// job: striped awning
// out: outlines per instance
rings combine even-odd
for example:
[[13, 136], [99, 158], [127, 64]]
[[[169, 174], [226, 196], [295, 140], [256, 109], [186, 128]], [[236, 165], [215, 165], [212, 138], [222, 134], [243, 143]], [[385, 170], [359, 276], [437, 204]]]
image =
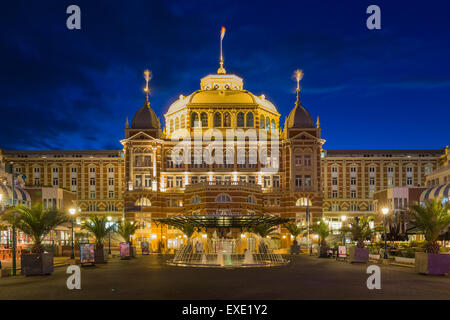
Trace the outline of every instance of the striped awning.
[[[31, 200], [30, 196], [27, 191], [23, 189], [16, 186], [14, 189], [14, 202], [16, 203], [31, 202]], [[7, 201], [11, 202], [13, 193], [12, 187], [7, 185], [0, 184], [0, 191], [3, 195], [2, 201]]]
[[420, 197], [420, 202], [422, 202], [431, 199], [443, 199], [447, 198], [448, 199], [450, 195], [450, 184], [445, 184], [437, 186], [427, 189], [423, 191]]

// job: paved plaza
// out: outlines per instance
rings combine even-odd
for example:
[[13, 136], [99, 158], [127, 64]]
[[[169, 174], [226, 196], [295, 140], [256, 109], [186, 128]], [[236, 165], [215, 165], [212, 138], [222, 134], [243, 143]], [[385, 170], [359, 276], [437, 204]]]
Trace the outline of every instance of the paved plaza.
[[367, 265], [353, 265], [343, 262], [303, 255], [290, 257], [291, 262], [288, 266], [271, 268], [223, 269], [171, 267], [164, 263], [170, 256], [156, 255], [139, 256], [135, 259], [129, 260], [112, 259], [108, 264], [81, 268], [81, 290], [68, 290], [66, 286], [66, 267], [58, 267], [51, 276], [26, 277], [22, 276], [4, 278], [0, 278], [0, 299], [450, 299], [450, 277], [441, 277], [417, 275], [412, 268], [388, 265], [381, 265], [381, 290], [368, 290], [365, 283], [369, 276], [366, 272]]

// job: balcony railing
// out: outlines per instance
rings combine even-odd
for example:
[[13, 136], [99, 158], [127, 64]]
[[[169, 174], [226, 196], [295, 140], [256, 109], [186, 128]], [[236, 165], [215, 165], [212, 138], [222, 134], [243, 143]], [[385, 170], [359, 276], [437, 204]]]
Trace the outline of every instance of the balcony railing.
[[252, 189], [256, 191], [261, 190], [261, 186], [257, 184], [247, 182], [239, 181], [206, 181], [197, 183], [194, 184], [186, 185], [186, 191], [191, 190], [203, 189], [208, 188], [208, 189], [213, 188], [247, 188]]

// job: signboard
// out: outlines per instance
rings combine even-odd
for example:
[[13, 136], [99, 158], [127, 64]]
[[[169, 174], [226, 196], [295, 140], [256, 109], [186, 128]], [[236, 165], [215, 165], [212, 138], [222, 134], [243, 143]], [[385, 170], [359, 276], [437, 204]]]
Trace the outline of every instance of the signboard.
[[338, 249], [338, 257], [342, 257], [343, 258], [347, 257], [346, 248], [346, 246], [339, 246]]
[[91, 263], [95, 263], [95, 244], [80, 244], [80, 263], [82, 264]]
[[120, 243], [120, 257], [130, 257], [130, 244], [128, 243]]
[[149, 242], [144, 241], [142, 242], [141, 243], [141, 251], [144, 256], [144, 254], [148, 255], [149, 253]]

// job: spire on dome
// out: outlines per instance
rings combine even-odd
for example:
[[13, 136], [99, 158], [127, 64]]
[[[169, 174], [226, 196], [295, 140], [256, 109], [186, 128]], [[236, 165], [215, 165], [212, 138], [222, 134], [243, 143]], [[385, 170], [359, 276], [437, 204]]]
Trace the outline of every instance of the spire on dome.
[[150, 92], [149, 85], [149, 81], [150, 81], [152, 76], [151, 71], [149, 71], [148, 69], [144, 71], [144, 77], [146, 81], [146, 86], [144, 90], [146, 93], [146, 105], [149, 105], [149, 99], [148, 99]]
[[218, 70], [217, 71], [218, 74], [226, 74], [226, 71], [224, 67], [223, 66], [224, 61], [223, 57], [222, 46], [222, 41], [224, 37], [226, 30], [227, 29], [223, 26], [222, 26], [220, 34], [220, 66]]
[[125, 128], [129, 128], [129, 124], [128, 115], [126, 118]]
[[294, 75], [297, 82], [296, 95], [296, 105], [299, 101], [300, 84], [299, 86], [299, 84], [301, 79], [302, 79], [304, 74], [302, 70], [298, 69], [294, 72]]

